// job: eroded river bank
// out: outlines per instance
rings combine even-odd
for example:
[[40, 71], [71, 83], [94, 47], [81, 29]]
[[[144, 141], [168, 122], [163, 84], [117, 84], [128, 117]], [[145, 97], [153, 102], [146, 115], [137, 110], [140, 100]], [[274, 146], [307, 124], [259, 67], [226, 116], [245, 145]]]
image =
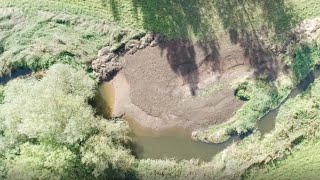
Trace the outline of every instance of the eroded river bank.
[[[197, 142], [191, 139], [191, 134], [193, 129], [180, 127], [178, 126], [161, 129], [155, 129], [151, 127], [142, 126], [144, 119], [136, 119], [142, 116], [133, 117], [134, 113], [127, 113], [117, 109], [119, 105], [119, 97], [117, 97], [117, 93], [123, 93], [123, 91], [129, 91], [124, 88], [116, 89], [119, 84], [115, 83], [115, 80], [110, 82], [106, 82], [100, 85], [99, 90], [99, 95], [97, 100], [99, 109], [103, 112], [105, 116], [113, 117], [120, 116], [129, 123], [131, 131], [131, 136], [134, 140], [134, 144], [132, 148], [134, 154], [137, 158], [142, 159], [148, 158], [155, 159], [174, 158], [178, 160], [197, 158], [201, 160], [208, 161], [216, 154], [220, 152], [233, 143], [239, 142], [242, 138], [236, 136], [224, 143], [216, 144], [210, 144], [201, 142]], [[276, 109], [271, 111], [258, 122], [257, 128], [263, 136], [273, 130], [275, 125], [275, 120], [279, 109]], [[291, 93], [288, 98], [292, 98], [305, 91], [314, 80], [320, 76], [320, 69], [318, 67], [303, 80]], [[128, 99], [122, 97], [120, 100], [128, 101]], [[116, 81], [117, 77], [115, 77]]]

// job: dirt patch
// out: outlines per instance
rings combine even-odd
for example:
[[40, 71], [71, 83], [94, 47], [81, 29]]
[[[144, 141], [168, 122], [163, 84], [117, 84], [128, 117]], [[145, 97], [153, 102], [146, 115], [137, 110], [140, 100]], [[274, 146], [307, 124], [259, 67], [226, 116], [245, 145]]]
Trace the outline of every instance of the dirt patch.
[[229, 119], [237, 109], [239, 109], [243, 103], [234, 96], [234, 89], [233, 84], [243, 78], [253, 76], [254, 72], [245, 51], [240, 44], [234, 44], [228, 40], [222, 40], [218, 42], [204, 42], [193, 43], [188, 41], [178, 40], [162, 40], [157, 46], [153, 47], [149, 46], [131, 55], [125, 55], [119, 60], [125, 62], [124, 67], [116, 77], [111, 81], [115, 89], [115, 104], [113, 114], [115, 116], [120, 116], [124, 114], [133, 118], [141, 125], [158, 130], [174, 127], [181, 127], [194, 130], [208, 127], [210, 125], [219, 124]]

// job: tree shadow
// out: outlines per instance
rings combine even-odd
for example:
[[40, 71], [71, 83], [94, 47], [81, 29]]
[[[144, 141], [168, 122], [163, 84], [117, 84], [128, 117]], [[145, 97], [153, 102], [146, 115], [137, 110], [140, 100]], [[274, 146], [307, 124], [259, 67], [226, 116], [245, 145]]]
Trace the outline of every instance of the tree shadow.
[[[252, 31], [254, 32], [258, 30], [261, 31], [270, 30], [270, 29], [274, 31], [275, 35], [280, 35], [292, 29], [296, 25], [297, 21], [297, 16], [290, 5], [283, 0], [216, 0], [212, 2], [223, 24], [224, 29], [229, 30], [232, 34], [234, 31]], [[258, 26], [263, 26], [262, 29], [258, 29]], [[259, 18], [255, 17], [258, 15]]]
[[212, 72], [216, 72], [221, 73], [223, 72], [223, 68], [221, 64], [221, 62], [219, 50], [219, 45], [215, 40], [205, 41], [201, 40], [203, 41], [199, 41], [197, 45], [199, 46], [206, 56], [200, 63], [199, 65], [200, 67], [204, 65], [210, 67]]
[[164, 40], [158, 45], [161, 49], [161, 55], [163, 55], [163, 52], [166, 51], [166, 58], [173, 72], [182, 77], [183, 83], [184, 84], [188, 84], [190, 90], [191, 96], [195, 96], [198, 89], [199, 76], [198, 67], [196, 63], [195, 56], [195, 51], [193, 43], [189, 41], [185, 40]]
[[[267, 45], [265, 45], [265, 41], [260, 38], [262, 36], [267, 37], [275, 35], [274, 37], [279, 38], [284, 35], [284, 33], [292, 29], [296, 23], [295, 15], [291, 7], [285, 4], [284, 0], [217, 0], [212, 2], [223, 24], [223, 28], [228, 32], [229, 36], [230, 42], [234, 44], [239, 44], [244, 49], [245, 55], [248, 59], [251, 66], [255, 71], [254, 73], [256, 77], [272, 81], [277, 78], [280, 66], [273, 53]], [[258, 19], [261, 22], [257, 22], [256, 14], [259, 13], [262, 19]], [[270, 32], [275, 33], [270, 36]], [[257, 27], [258, 23], [261, 27]]]
[[257, 78], [264, 79], [268, 81], [273, 81], [277, 78], [280, 67], [279, 63], [274, 56], [271, 50], [266, 47], [263, 41], [260, 41], [256, 34], [254, 34], [246, 32], [242, 32], [239, 39], [240, 46], [244, 49], [244, 55], [248, 58], [250, 66], [254, 69], [254, 74]]
[[119, 21], [121, 20], [120, 17], [120, 13], [119, 4], [118, 0], [101, 0], [101, 2], [102, 6], [106, 7], [106, 5], [107, 7], [109, 2], [113, 18], [115, 21]]
[[209, 26], [202, 17], [201, 12], [202, 5], [200, 1], [196, 0], [139, 0], [132, 0], [133, 10], [135, 12], [135, 16], [138, 16], [139, 12], [142, 14], [142, 19], [143, 27], [147, 30], [157, 33], [161, 33], [166, 35], [170, 37], [177, 37], [177, 35], [180, 37], [190, 37], [190, 33], [192, 33], [197, 36], [197, 35], [201, 35], [206, 33]]
[[24, 69], [13, 70], [15, 71], [9, 72], [11, 73], [3, 77], [0, 77], [0, 86], [1, 84], [5, 84], [7, 83], [11, 80], [21, 77], [27, 76], [32, 74], [33, 71], [31, 69], [27, 68], [22, 68]]
[[[200, 65], [205, 65], [210, 66], [212, 71], [222, 72], [223, 68], [221, 66], [223, 59], [219, 59], [219, 46], [214, 42], [215, 36], [212, 25], [208, 22], [217, 18], [221, 21], [223, 30], [228, 33], [230, 42], [235, 45], [239, 44], [242, 47], [251, 67], [255, 70], [256, 77], [272, 81], [277, 78], [280, 67], [268, 45], [265, 45], [265, 40], [261, 40], [261, 34], [265, 37], [280, 37], [286, 32], [292, 29], [296, 22], [296, 16], [290, 6], [283, 0], [217, 0], [209, 1], [187, 0], [131, 0], [132, 5], [130, 11], [138, 22], [140, 20], [145, 30], [163, 34], [169, 37], [180, 37], [189, 38], [194, 35], [204, 41], [197, 43], [207, 55]], [[191, 93], [195, 96], [199, 79], [198, 67], [195, 58], [195, 52], [194, 45], [189, 41], [176, 39], [175, 41], [169, 40], [160, 44], [161, 49], [167, 52], [166, 56], [173, 72], [183, 77], [184, 82], [189, 84]], [[118, 0], [109, 0], [114, 16], [115, 20], [119, 19], [119, 8], [120, 2], [115, 2]], [[213, 19], [212, 14], [207, 16], [207, 11], [214, 12]]]

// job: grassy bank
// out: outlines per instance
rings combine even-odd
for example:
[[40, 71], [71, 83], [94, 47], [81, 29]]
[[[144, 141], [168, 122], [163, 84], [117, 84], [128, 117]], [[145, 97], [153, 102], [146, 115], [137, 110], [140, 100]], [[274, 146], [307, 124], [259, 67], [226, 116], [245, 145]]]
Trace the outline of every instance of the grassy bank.
[[130, 39], [135, 37], [140, 32], [127, 28], [122, 28], [109, 23], [93, 19], [62, 14], [56, 14], [48, 12], [44, 12], [36, 11], [31, 14], [14, 8], [0, 10], [0, 26], [1, 30], [0, 35], [0, 76], [8, 73], [12, 70], [28, 67], [34, 70], [46, 69], [53, 64], [58, 63], [64, 63], [73, 65], [75, 67], [80, 67], [86, 69], [90, 69], [91, 63], [97, 56], [99, 49], [107, 44], [117, 44], [128, 41]]
[[[308, 178], [312, 179], [319, 175], [317, 170], [319, 167], [319, 159], [317, 151], [319, 146], [319, 118], [320, 114], [319, 103], [320, 101], [319, 92], [320, 83], [319, 78], [310, 89], [294, 100], [290, 100], [281, 110], [277, 119], [276, 131], [286, 130], [287, 132], [281, 136], [286, 137], [288, 141], [291, 141], [295, 148], [288, 156], [279, 160], [264, 166], [257, 166], [250, 171], [248, 178], [253, 179], [281, 179], [285, 178], [294, 179]], [[286, 148], [289, 148], [288, 144]]]
[[320, 148], [320, 144], [318, 140], [314, 142], [303, 143], [297, 147], [292, 151], [290, 156], [274, 162], [269, 164], [271, 165], [266, 165], [259, 168], [255, 168], [251, 170], [251, 174], [246, 177], [246, 179], [317, 179], [319, 176], [320, 156], [318, 152], [319, 148]]
[[249, 99], [234, 115], [229, 121], [220, 125], [212, 127], [205, 131], [198, 132], [194, 137], [196, 139], [207, 142], [220, 143], [228, 140], [231, 136], [236, 134], [238, 135], [245, 134], [252, 131], [256, 126], [256, 122], [262, 118], [265, 114], [279, 106], [288, 96], [293, 88], [311, 72], [316, 64], [320, 59], [320, 46], [317, 44], [313, 44], [309, 45], [297, 45], [295, 52], [294, 52], [292, 60], [287, 62], [291, 70], [286, 74], [284, 73], [279, 76], [276, 81], [271, 83], [259, 80], [249, 80], [244, 83], [245, 85], [241, 92]]

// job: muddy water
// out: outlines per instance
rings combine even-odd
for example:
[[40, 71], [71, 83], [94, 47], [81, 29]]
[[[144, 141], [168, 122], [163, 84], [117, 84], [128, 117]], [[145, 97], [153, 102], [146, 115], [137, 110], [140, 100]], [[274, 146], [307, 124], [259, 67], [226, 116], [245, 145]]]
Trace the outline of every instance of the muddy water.
[[[289, 99], [293, 98], [307, 90], [310, 85], [311, 84], [318, 78], [320, 77], [320, 66], [317, 66], [314, 71], [308, 74], [306, 78], [299, 83], [295, 89], [293, 89], [288, 97], [282, 104], [286, 102]], [[258, 122], [257, 127], [260, 132], [262, 135], [263, 136], [268, 133], [272, 131], [275, 127], [275, 120], [277, 116], [279, 109], [279, 108], [276, 109], [271, 111], [267, 114], [259, 121]]]
[[100, 113], [103, 114], [104, 117], [111, 118], [112, 116], [111, 112], [113, 111], [112, 106], [113, 108], [114, 100], [114, 90], [111, 84], [109, 83], [104, 83], [99, 86], [98, 93], [95, 99], [95, 105]]
[[[209, 161], [216, 154], [221, 151], [234, 142], [239, 140], [239, 138], [235, 137], [224, 143], [218, 144], [210, 144], [199, 142], [193, 141], [191, 138], [191, 130], [179, 128], [173, 128], [162, 131], [156, 131], [152, 129], [143, 127], [136, 122], [133, 117], [124, 116], [123, 118], [128, 122], [131, 129], [131, 136], [135, 142], [132, 149], [133, 153], [136, 157], [140, 159], [144, 159], [148, 158], [155, 159], [174, 158], [178, 160], [197, 158], [204, 161]], [[112, 85], [109, 83], [105, 83], [100, 86], [99, 91], [99, 95], [97, 101], [100, 110], [104, 111], [104, 115], [111, 116], [112, 108], [114, 101], [114, 91]]]

